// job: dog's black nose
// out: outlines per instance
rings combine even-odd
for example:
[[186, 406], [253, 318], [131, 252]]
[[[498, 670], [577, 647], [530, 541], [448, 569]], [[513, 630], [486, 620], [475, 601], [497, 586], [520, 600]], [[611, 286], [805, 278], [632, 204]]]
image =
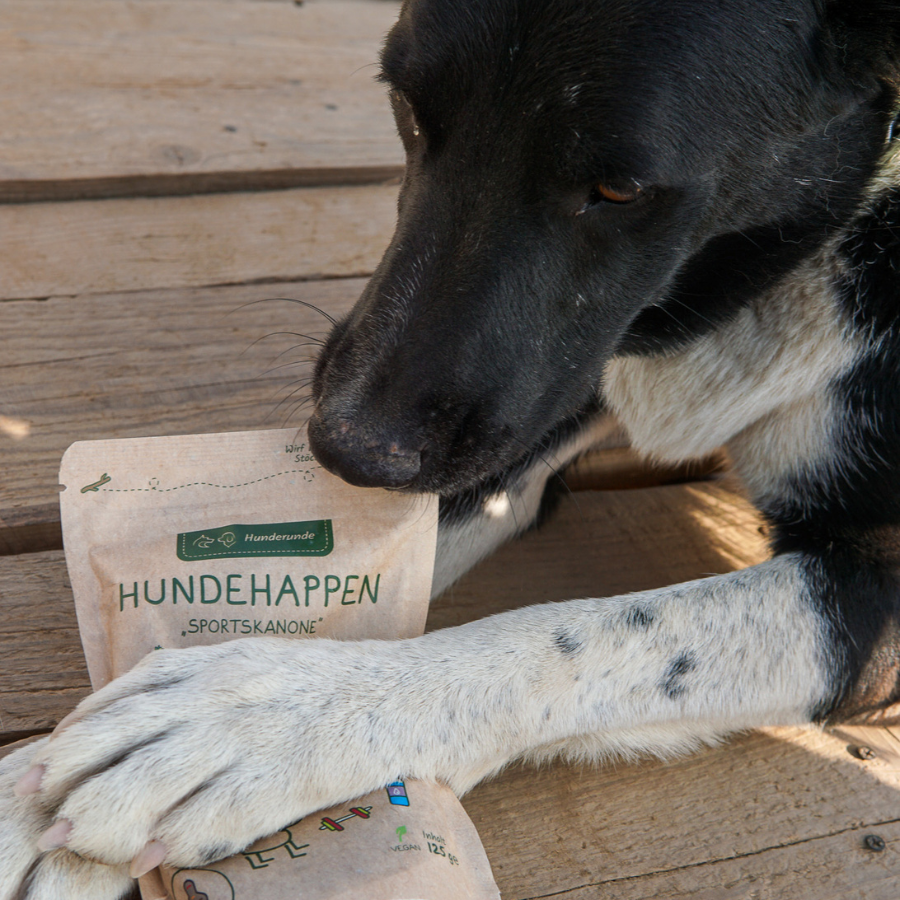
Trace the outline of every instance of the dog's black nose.
[[307, 425], [310, 448], [318, 461], [329, 471], [352, 485], [365, 487], [401, 488], [410, 484], [419, 473], [421, 466], [421, 451], [404, 448], [400, 441], [388, 438], [367, 427], [356, 425], [345, 419], [326, 419], [316, 410]]

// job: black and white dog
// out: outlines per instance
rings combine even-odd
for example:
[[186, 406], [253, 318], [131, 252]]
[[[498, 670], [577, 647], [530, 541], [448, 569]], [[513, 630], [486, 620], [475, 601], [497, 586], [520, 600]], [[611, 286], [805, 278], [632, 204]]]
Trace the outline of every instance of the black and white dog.
[[[401, 776], [442, 780], [461, 793], [514, 758], [560, 754], [579, 759], [619, 752], [672, 753], [753, 725], [887, 717], [900, 698], [900, 142], [893, 139], [900, 102], [900, 3], [887, 0], [407, 0], [381, 60], [408, 158], [395, 238], [356, 308], [333, 332], [317, 364], [310, 438], [322, 463], [352, 483], [440, 493], [444, 500], [435, 591], [447, 584], [540, 511], [549, 454], [565, 462], [585, 449], [606, 409], [616, 412], [639, 450], [666, 461], [696, 457], [725, 444], [773, 532], [773, 558], [746, 571], [622, 598], [581, 600], [524, 609], [405, 642], [237, 641], [216, 647], [159, 653], [87, 701], [59, 737], [0, 763], [0, 898], [112, 900], [129, 891], [129, 876], [162, 860], [192, 866], [223, 856], [317, 809], [371, 791]], [[508, 496], [517, 518], [483, 513], [496, 495]], [[321, 752], [339, 736], [343, 753]]]

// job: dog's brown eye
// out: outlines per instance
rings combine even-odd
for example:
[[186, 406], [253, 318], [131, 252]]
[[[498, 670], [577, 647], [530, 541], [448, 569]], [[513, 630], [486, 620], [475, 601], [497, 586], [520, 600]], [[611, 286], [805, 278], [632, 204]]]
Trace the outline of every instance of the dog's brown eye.
[[625, 204], [633, 202], [641, 196], [641, 190], [636, 186], [626, 189], [614, 189], [603, 183], [598, 183], [594, 187], [591, 193], [590, 203], [594, 203], [605, 202], [617, 204]]

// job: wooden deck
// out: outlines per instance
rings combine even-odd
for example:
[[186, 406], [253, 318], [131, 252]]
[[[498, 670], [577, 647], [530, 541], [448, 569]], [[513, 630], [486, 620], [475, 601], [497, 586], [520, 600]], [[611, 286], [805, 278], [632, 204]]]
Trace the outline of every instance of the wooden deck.
[[[62, 450], [78, 439], [275, 427], [290, 417], [290, 401], [277, 409], [305, 368], [271, 370], [272, 365], [303, 358], [304, 349], [272, 361], [299, 341], [287, 334], [252, 343], [273, 331], [322, 332], [321, 320], [294, 303], [250, 301], [281, 297], [309, 300], [337, 314], [350, 307], [390, 236], [402, 157], [382, 90], [371, 79], [379, 41], [398, 10], [394, 0], [43, 0], [0, 0], [0, 455], [0, 745], [49, 729], [89, 690], [61, 548], [56, 475]], [[900, 730], [856, 728], [826, 732], [770, 728], [678, 761], [581, 769], [558, 765], [538, 771], [517, 767], [475, 790], [464, 802], [483, 838], [504, 900], [556, 897], [572, 900], [660, 898], [834, 900], [897, 900], [900, 881]], [[625, 592], [740, 568], [766, 556], [758, 519], [728, 477], [691, 480], [714, 466], [678, 471], [642, 469], [613, 434], [609, 445], [569, 475], [573, 491], [551, 524], [485, 562], [435, 604], [428, 625], [435, 629], [532, 602]], [[866, 835], [879, 835], [886, 849], [868, 849]]]

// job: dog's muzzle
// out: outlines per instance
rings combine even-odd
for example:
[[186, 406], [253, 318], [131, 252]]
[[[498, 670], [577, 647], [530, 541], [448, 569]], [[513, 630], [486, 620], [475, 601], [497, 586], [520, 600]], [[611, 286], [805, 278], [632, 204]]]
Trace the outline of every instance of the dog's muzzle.
[[317, 407], [308, 424], [310, 448], [315, 456], [326, 469], [350, 484], [362, 487], [402, 488], [410, 486], [420, 473], [422, 462], [422, 451], [405, 446], [401, 440], [380, 434], [378, 429], [337, 417], [325, 418]]

